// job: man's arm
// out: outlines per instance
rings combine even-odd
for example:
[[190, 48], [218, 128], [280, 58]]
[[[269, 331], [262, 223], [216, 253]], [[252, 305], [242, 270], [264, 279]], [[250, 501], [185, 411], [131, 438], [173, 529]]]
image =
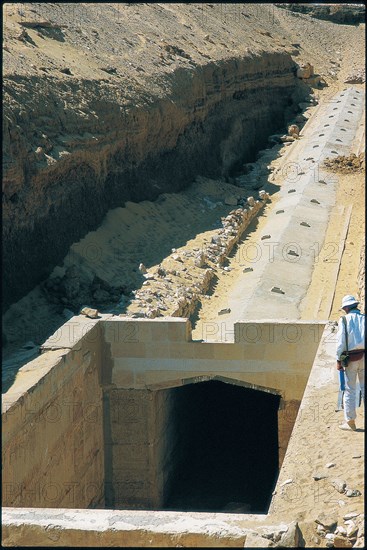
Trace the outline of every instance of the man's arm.
[[340, 318], [338, 324], [338, 329], [336, 337], [337, 338], [336, 351], [337, 367], [336, 365], [337, 370], [343, 370], [343, 368], [340, 361], [340, 356], [342, 352], [346, 350], [346, 344], [345, 331], [344, 324], [342, 318]]

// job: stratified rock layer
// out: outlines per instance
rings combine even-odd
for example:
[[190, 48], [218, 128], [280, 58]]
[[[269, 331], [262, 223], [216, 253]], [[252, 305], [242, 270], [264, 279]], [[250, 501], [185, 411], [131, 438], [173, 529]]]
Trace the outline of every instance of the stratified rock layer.
[[140, 106], [125, 100], [119, 87], [99, 81], [74, 80], [63, 84], [51, 78], [33, 79], [31, 89], [46, 92], [35, 96], [31, 93], [22, 99], [22, 110], [13, 110], [14, 100], [23, 87], [29, 86], [29, 79], [13, 76], [4, 80], [4, 91], [8, 100], [4, 118], [5, 127], [4, 219], [4, 294], [7, 305], [20, 297], [46, 276], [65, 255], [70, 245], [99, 224], [109, 209], [121, 205], [127, 200], [153, 199], [163, 192], [180, 190], [199, 172], [213, 176], [226, 175], [241, 160], [247, 160], [266, 140], [268, 135], [284, 124], [284, 112], [290, 100], [294, 84], [293, 63], [289, 55], [277, 53], [223, 61], [172, 75], [169, 80], [170, 92], [166, 98], [151, 97]]

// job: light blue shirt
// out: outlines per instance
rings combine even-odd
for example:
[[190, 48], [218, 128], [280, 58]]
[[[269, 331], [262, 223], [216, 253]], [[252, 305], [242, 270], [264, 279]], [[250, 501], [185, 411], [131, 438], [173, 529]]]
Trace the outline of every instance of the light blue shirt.
[[[353, 308], [349, 313], [345, 315], [347, 325], [348, 337], [348, 350], [364, 349], [365, 343], [365, 315], [360, 312], [357, 308]], [[337, 360], [340, 360], [340, 356], [343, 351], [346, 351], [346, 343], [344, 323], [340, 317], [338, 324], [336, 354]]]

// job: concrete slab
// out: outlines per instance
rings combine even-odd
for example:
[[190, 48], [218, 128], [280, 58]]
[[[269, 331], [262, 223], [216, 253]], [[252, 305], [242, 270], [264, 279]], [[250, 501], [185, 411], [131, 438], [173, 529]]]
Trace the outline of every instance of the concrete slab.
[[[265, 226], [258, 232], [252, 233], [251, 240], [243, 247], [253, 254], [252, 259], [240, 253], [240, 258], [253, 268], [252, 272], [246, 272], [228, 297], [228, 307], [232, 310], [224, 319], [228, 332], [234, 319], [244, 319], [255, 314], [257, 318], [273, 316], [279, 318], [300, 317], [299, 305], [305, 295], [311, 278], [314, 265], [323, 246], [331, 208], [335, 205], [337, 178], [334, 174], [330, 174], [321, 168], [323, 159], [338, 154], [349, 154], [364, 109], [364, 94], [355, 95], [356, 90], [352, 87], [341, 93], [335, 95], [329, 104], [320, 106], [314, 114], [312, 122], [306, 124], [301, 134], [301, 139], [294, 142], [292, 150], [285, 155], [279, 163], [278, 170], [284, 177], [276, 206], [268, 214]], [[300, 257], [286, 255], [292, 245], [297, 253], [301, 251]], [[283, 290], [284, 294], [269, 291], [273, 287], [278, 287]], [[261, 235], [271, 235], [271, 239], [261, 241]], [[339, 261], [341, 257], [337, 254], [334, 261]], [[276, 214], [280, 209], [285, 212]], [[319, 204], [310, 201], [315, 199]]]

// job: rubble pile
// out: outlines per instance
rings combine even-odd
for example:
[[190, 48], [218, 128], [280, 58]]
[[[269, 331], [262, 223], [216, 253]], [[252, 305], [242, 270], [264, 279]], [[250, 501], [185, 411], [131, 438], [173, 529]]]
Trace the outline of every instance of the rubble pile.
[[352, 70], [351, 72], [344, 81], [344, 83], [353, 84], [362, 84], [366, 82], [365, 68], [362, 68], [358, 70]]
[[[322, 512], [317, 516], [311, 529], [314, 533], [312, 541], [316, 547], [341, 548], [364, 548], [364, 514], [353, 512], [345, 514], [340, 522], [336, 516], [331, 515], [329, 516]], [[291, 548], [306, 547], [305, 541], [302, 533], [303, 525], [299, 525], [297, 521], [294, 521], [289, 524], [283, 524], [275, 526], [264, 526], [247, 534], [244, 546], [246, 548], [266, 548], [270, 547], [279, 548], [289, 547]]]
[[217, 276], [218, 270], [223, 269], [228, 256], [240, 238], [243, 232], [267, 201], [270, 196], [262, 189], [259, 193], [259, 199], [255, 200], [253, 196], [238, 201], [240, 206], [221, 219], [222, 228], [212, 232], [211, 237], [207, 237], [203, 244], [191, 247], [185, 246], [178, 249], [172, 249], [171, 255], [164, 259], [160, 265], [147, 270], [144, 264], [140, 264], [140, 271], [145, 280], [140, 289], [133, 291], [134, 297], [127, 309], [127, 314], [120, 314], [124, 316], [155, 318], [161, 316], [169, 316], [190, 317], [195, 311], [202, 297], [207, 293]]
[[315, 544], [320, 545], [324, 542], [326, 547], [333, 548], [333, 547], [342, 548], [364, 548], [364, 514], [353, 512], [343, 515], [343, 522], [338, 522], [338, 518], [333, 516], [328, 516], [322, 512], [315, 520], [316, 526], [316, 534], [314, 538]]
[[363, 152], [357, 156], [353, 153], [347, 156], [340, 155], [334, 158], [326, 158], [324, 162], [324, 166], [338, 172], [344, 173], [359, 172], [364, 171], [365, 167], [365, 153]]

